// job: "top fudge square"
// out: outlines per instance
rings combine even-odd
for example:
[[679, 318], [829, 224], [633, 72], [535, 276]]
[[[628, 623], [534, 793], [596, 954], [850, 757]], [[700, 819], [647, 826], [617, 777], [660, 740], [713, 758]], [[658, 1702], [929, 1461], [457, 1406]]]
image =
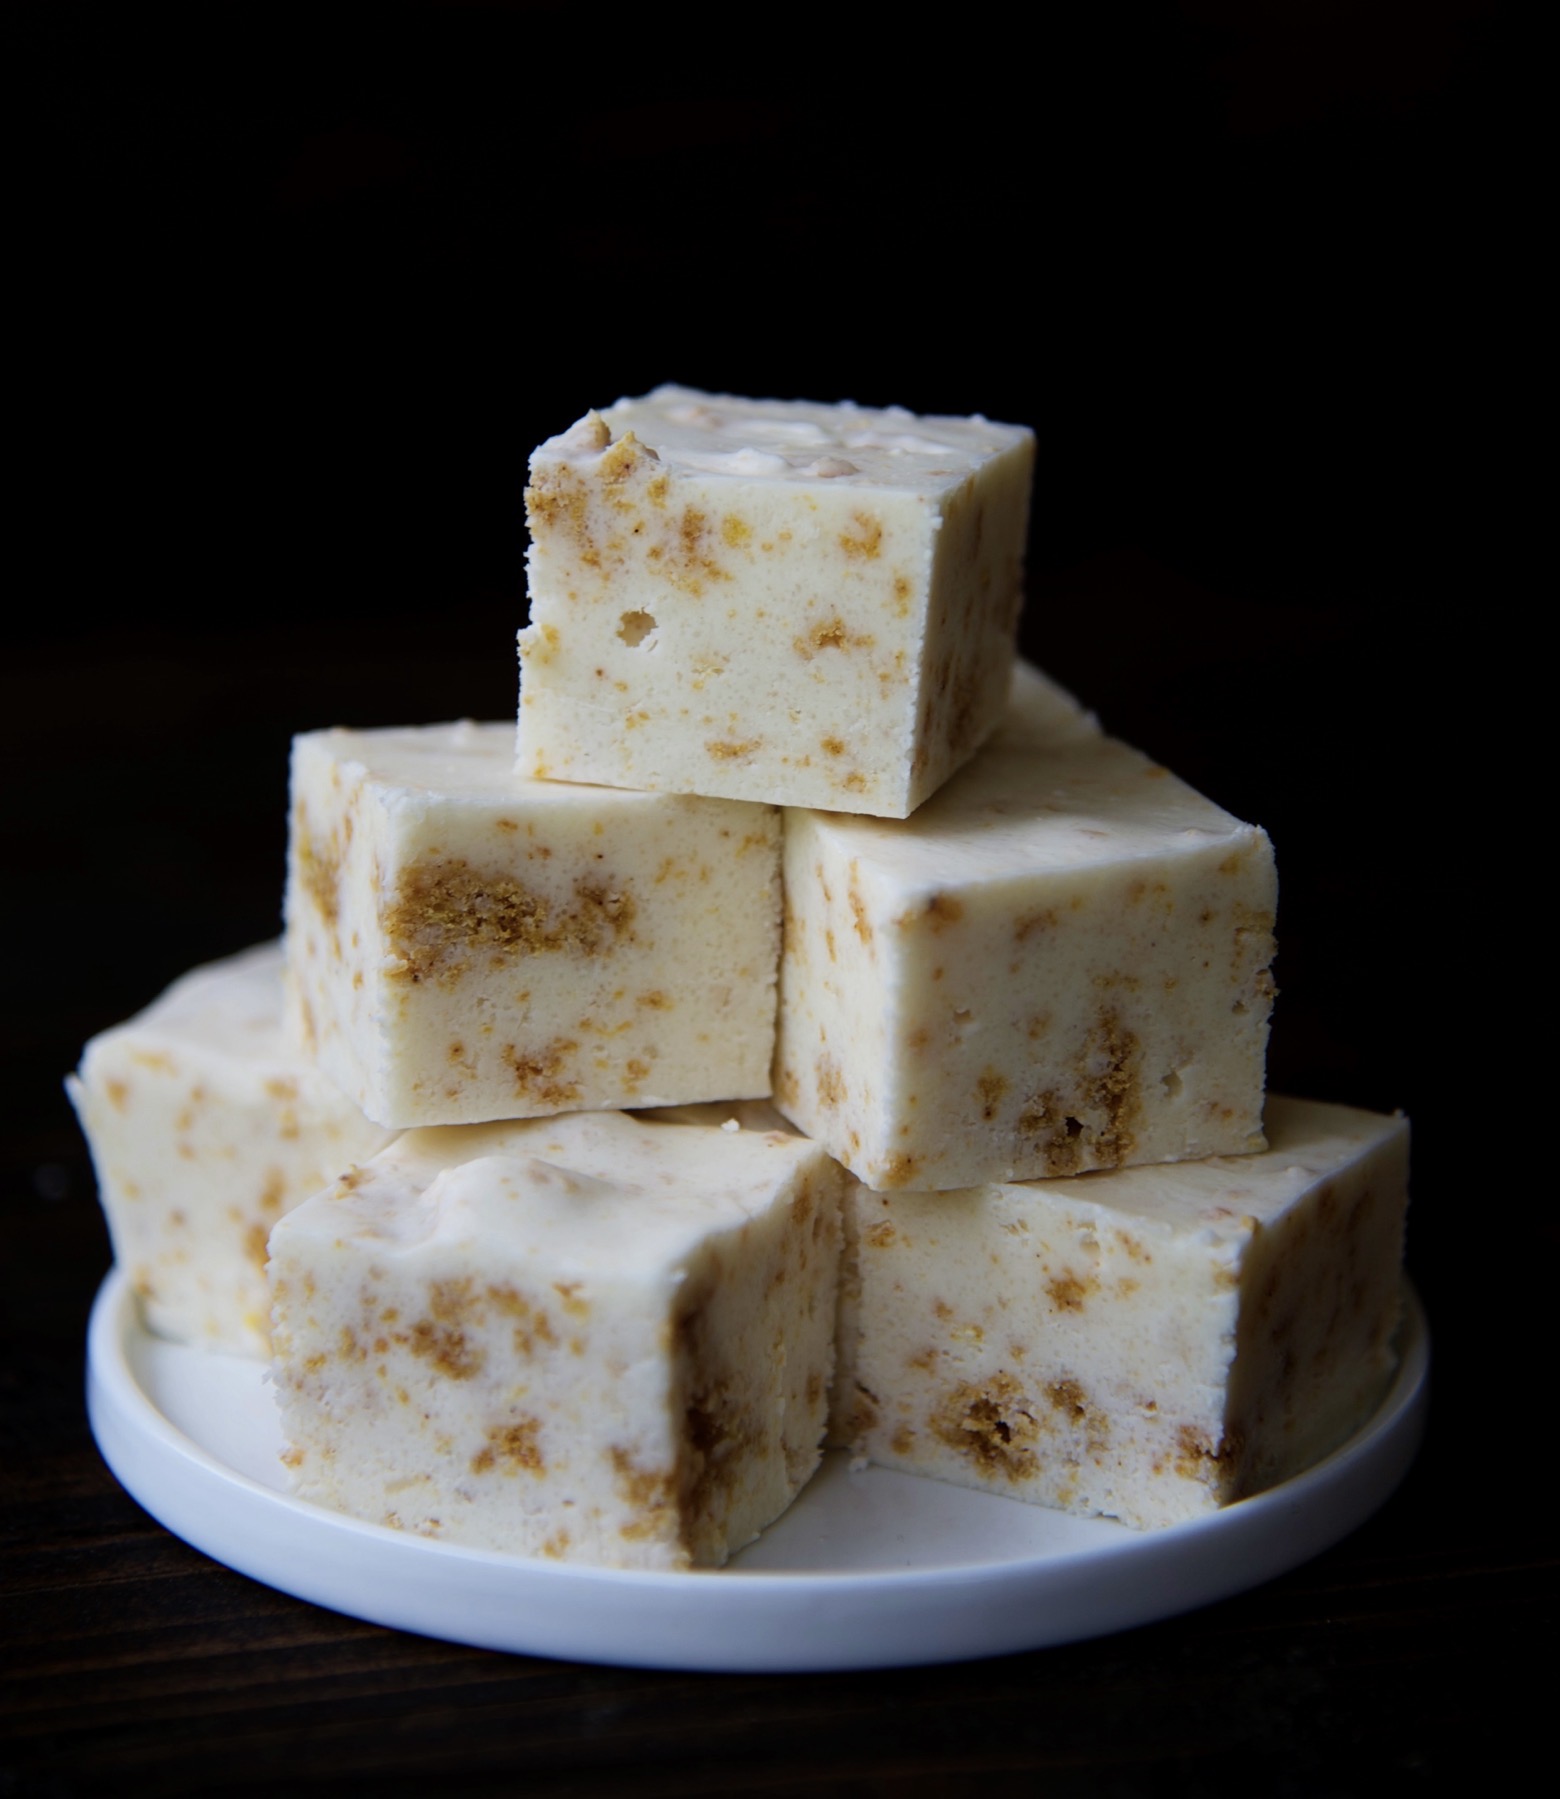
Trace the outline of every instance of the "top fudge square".
[[668, 386], [587, 417], [533, 453], [528, 491], [530, 625], [519, 635], [522, 676], [518, 768], [523, 775], [905, 818], [973, 754], [1002, 717], [1012, 671], [1034, 453], [1031, 431], [982, 419], [920, 418], [906, 411], [738, 399]]

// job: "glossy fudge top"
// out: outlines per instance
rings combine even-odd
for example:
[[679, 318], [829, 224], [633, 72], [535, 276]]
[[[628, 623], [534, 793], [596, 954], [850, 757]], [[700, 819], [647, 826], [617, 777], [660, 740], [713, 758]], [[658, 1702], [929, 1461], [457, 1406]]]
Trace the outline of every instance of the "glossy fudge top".
[[993, 743], [908, 820], [824, 816], [823, 828], [849, 832], [853, 852], [880, 875], [910, 891], [935, 890], [1008, 879], [1027, 880], [1141, 860], [1147, 862], [1206, 848], [1218, 842], [1244, 843], [1260, 837], [1258, 829], [1237, 819], [1140, 752], [1117, 740], [1080, 734], [1077, 738], [1035, 746], [1018, 739]]
[[702, 1124], [643, 1120], [607, 1111], [544, 1119], [407, 1131], [371, 1162], [355, 1169], [289, 1225], [289, 1241], [313, 1234], [335, 1243], [344, 1235], [372, 1239], [386, 1256], [476, 1241], [533, 1256], [563, 1257], [580, 1276], [652, 1280], [654, 1272], [685, 1257], [711, 1233], [763, 1217], [787, 1183], [827, 1168], [824, 1153], [808, 1140], [782, 1129], [729, 1132]]
[[545, 442], [534, 452], [533, 461], [593, 462], [629, 431], [674, 473], [730, 478], [747, 486], [766, 481], [801, 484], [826, 481], [856, 488], [937, 494], [976, 471], [994, 455], [1024, 443], [1034, 435], [1026, 428], [970, 418], [918, 416], [903, 408], [871, 409], [854, 405], [746, 399], [666, 385], [639, 399], [621, 399], [604, 413], [591, 412], [568, 431]]
[[513, 755], [513, 729], [510, 725], [463, 720], [439, 725], [364, 730], [336, 727], [307, 734], [299, 741], [324, 746], [336, 762], [374, 783], [382, 803], [394, 809], [400, 804], [418, 810], [429, 798], [442, 806], [510, 800], [528, 807], [577, 807], [593, 792], [577, 783], [527, 781], [516, 776]]

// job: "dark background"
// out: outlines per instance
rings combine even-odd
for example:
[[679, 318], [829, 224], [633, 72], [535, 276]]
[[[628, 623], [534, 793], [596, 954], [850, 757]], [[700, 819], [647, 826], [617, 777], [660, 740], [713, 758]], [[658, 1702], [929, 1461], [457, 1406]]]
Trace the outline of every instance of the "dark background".
[[[1553, 1561], [1530, 1492], [1532, 1412], [1552, 1354], [1541, 1311], [1557, 1249], [1518, 1035], [1541, 963], [1524, 955], [1532, 831], [1508, 826], [1514, 676], [1533, 593], [1512, 548], [1534, 483], [1518, 453], [1530, 407], [1534, 120], [1511, 10], [1487, 0], [1194, 0], [1085, 17], [855, 8], [690, 16], [542, 5], [11, 9], [19, 134], [10, 176], [13, 601], [0, 669], [6, 784], [4, 1281], [7, 1583], [15, 1596], [0, 1792], [96, 1790], [133, 1766], [193, 1788], [236, 1730], [254, 1782], [312, 1765], [336, 1777], [399, 1765], [607, 1792], [637, 1758], [636, 1790], [952, 1791], [997, 1773], [1044, 1771], [1054, 1791], [1355, 1792], [1390, 1774], [1424, 1784], [1520, 1741], [1541, 1668], [1519, 1645], [1554, 1616]], [[522, 491], [528, 450], [586, 410], [666, 380], [729, 391], [967, 412], [1033, 424], [1040, 442], [1023, 647], [1128, 738], [1275, 838], [1282, 886], [1273, 1086], [1411, 1115], [1417, 1150], [1409, 1263], [1430, 1313], [1437, 1360], [1431, 1439], [1404, 1492], [1351, 1543], [1270, 1589], [1147, 1633], [950, 1673], [732, 1682], [584, 1671], [415, 1643], [264, 1593], [162, 1535], [110, 1480], [86, 1437], [78, 1390], [86, 1305], [109, 1259], [85, 1154], [59, 1086], [86, 1036], [140, 1008], [179, 972], [279, 929], [287, 743], [297, 729], [511, 715], [524, 599]]]

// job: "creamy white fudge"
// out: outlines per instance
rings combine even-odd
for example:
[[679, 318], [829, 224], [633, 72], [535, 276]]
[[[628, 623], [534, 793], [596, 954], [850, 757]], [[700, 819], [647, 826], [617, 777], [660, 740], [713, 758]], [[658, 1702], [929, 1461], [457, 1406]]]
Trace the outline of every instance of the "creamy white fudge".
[[523, 780], [513, 773], [513, 727], [465, 723], [412, 729], [314, 732], [295, 740], [287, 913], [290, 1021], [297, 1041], [373, 1119], [395, 1127], [464, 1123], [624, 1105], [650, 1105], [769, 1093], [779, 922], [779, 815], [773, 808], [737, 802]]
[[991, 741], [996, 747], [1055, 747], [1092, 740], [1101, 736], [1100, 720], [1069, 691], [1036, 666], [1022, 659], [1015, 662], [1006, 710]]
[[276, 1388], [298, 1494], [352, 1515], [454, 1543], [530, 1555], [644, 1569], [718, 1565], [786, 1509], [819, 1461], [832, 1364], [842, 1173], [820, 1148], [787, 1131], [742, 1130], [606, 1114], [571, 1114], [548, 1120], [408, 1132], [383, 1154], [290, 1215], [271, 1238]]
[[289, 1051], [282, 1032], [282, 946], [270, 943], [188, 973], [138, 1016], [91, 1039], [66, 1086], [90, 1146], [116, 1261], [133, 1284], [146, 1325], [160, 1336], [214, 1350], [262, 1357], [269, 1353], [269, 1299], [265, 1278], [268, 1233], [280, 1216], [388, 1143], [392, 1134], [371, 1122], [324, 1075]]
[[937, 1194], [851, 1192], [847, 1282], [853, 1289], [836, 1422], [858, 1455], [881, 1465], [1144, 1528], [1173, 1524], [1290, 1477], [1340, 1445], [1375, 1408], [1393, 1371], [1408, 1160], [1407, 1122], [1345, 1108], [1274, 1098], [1268, 1106], [1269, 1149], [1264, 1154]]
[[530, 625], [519, 635], [522, 675], [517, 765], [525, 775], [905, 817], [936, 789], [994, 729], [1006, 702], [1020, 596], [1035, 439], [1027, 428], [858, 407], [739, 399], [665, 386], [587, 417], [534, 451], [528, 489]]
[[951, 1189], [993, 1179], [1025, 1179], [1260, 1150], [1276, 881], [1270, 842], [1125, 744], [1087, 735], [1070, 743], [993, 743], [908, 821], [886, 821], [801, 809], [785, 814], [785, 924], [774, 1097], [781, 1110], [874, 1189]]

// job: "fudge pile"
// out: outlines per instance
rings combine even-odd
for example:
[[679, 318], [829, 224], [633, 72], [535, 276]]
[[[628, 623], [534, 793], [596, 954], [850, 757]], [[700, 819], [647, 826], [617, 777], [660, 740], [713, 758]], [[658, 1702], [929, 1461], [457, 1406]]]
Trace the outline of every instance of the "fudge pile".
[[717, 1566], [786, 1509], [832, 1440], [860, 1460], [1147, 1528], [1190, 1517], [1298, 1472], [1357, 1428], [1391, 1378], [1407, 1181], [1405, 1121], [1264, 1094], [1276, 880], [1270, 842], [1137, 753], [1014, 651], [1034, 445], [1025, 428], [857, 408], [754, 402], [667, 388], [588, 417], [532, 455], [519, 723], [311, 733], [294, 743], [285, 940], [188, 975], [138, 1018], [93, 1040], [69, 1086], [91, 1145], [116, 1251], [152, 1331], [214, 1350], [270, 1357], [297, 1493], [367, 1520], [482, 1548], [632, 1567]]

